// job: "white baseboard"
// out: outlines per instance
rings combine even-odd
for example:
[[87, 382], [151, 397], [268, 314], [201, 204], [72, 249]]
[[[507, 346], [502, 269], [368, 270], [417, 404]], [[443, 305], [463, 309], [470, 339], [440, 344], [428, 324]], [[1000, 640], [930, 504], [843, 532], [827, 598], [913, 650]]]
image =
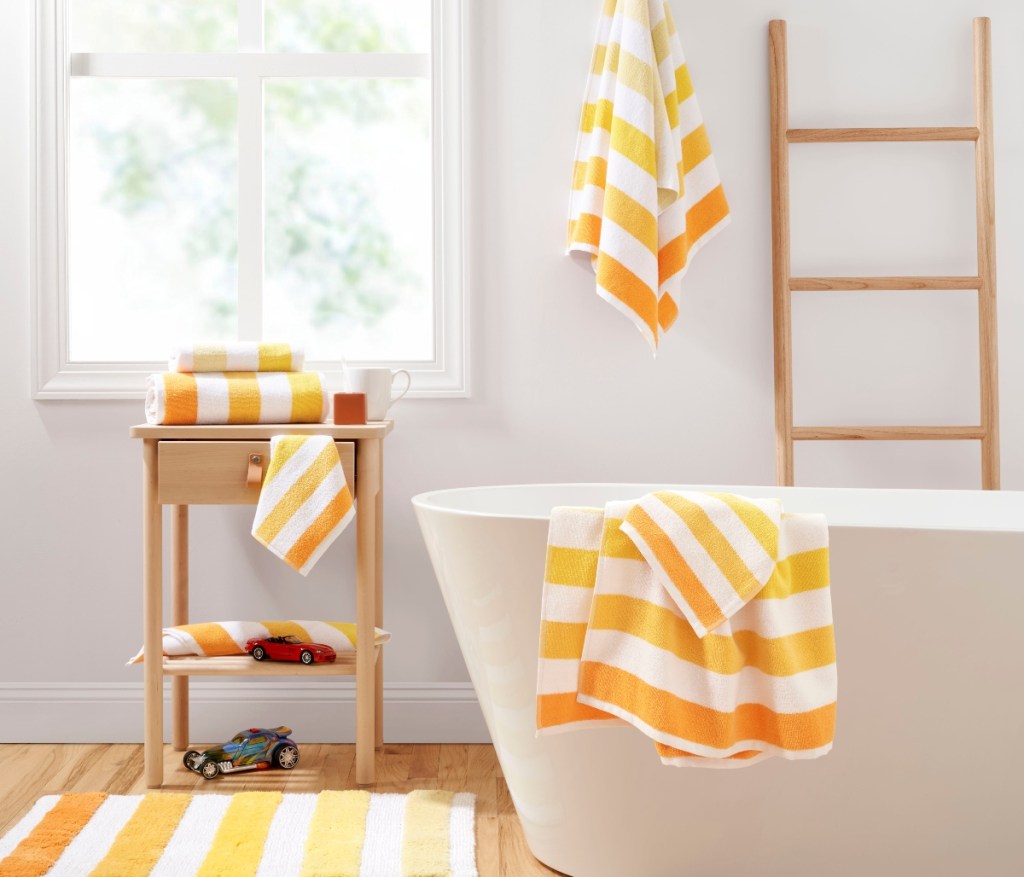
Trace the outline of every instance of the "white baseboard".
[[[243, 728], [288, 725], [299, 743], [353, 743], [355, 720], [354, 687], [348, 682], [265, 681], [248, 679], [240, 683], [195, 679], [190, 684], [190, 739], [197, 744], [222, 742]], [[0, 683], [0, 743], [140, 743], [143, 736], [143, 693], [141, 683]], [[474, 692], [470, 683], [413, 683], [385, 685], [385, 740], [390, 743], [489, 743], [490, 739]], [[165, 740], [170, 734], [169, 685], [165, 690]]]

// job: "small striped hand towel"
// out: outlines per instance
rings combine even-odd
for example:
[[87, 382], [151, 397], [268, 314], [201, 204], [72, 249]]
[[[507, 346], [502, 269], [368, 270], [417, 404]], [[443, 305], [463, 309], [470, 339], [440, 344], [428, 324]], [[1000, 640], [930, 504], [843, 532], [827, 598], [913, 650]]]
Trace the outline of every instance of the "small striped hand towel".
[[589, 253], [597, 277], [597, 293], [635, 323], [655, 352], [661, 335], [672, 326], [678, 315], [679, 287], [694, 254], [728, 223], [729, 210], [670, 8], [665, 0], [605, 0], [582, 117], [570, 204], [568, 252]]
[[632, 508], [620, 528], [634, 543], [657, 577], [699, 637], [703, 637], [737, 612], [768, 582], [776, 566], [781, 505], [778, 500], [756, 500], [722, 493], [674, 492], [665, 491], [648, 494]]
[[251, 534], [262, 544], [301, 574], [306, 575], [354, 516], [354, 504], [334, 441], [330, 436], [276, 436], [271, 439], [271, 459], [261, 491]]
[[304, 350], [285, 343], [255, 342], [230, 342], [221, 344], [205, 343], [187, 345], [175, 348], [169, 359], [169, 371], [183, 373], [222, 372], [302, 372], [304, 361]]

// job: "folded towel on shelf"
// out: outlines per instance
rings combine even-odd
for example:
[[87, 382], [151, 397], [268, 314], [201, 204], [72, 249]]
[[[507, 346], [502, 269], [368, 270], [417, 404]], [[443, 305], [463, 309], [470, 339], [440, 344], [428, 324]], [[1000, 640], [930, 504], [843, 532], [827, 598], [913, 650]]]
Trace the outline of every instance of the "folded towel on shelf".
[[[552, 513], [544, 588], [538, 681], [537, 719], [538, 735], [625, 721], [650, 736], [663, 763], [680, 766], [743, 767], [773, 755], [792, 760], [818, 757], [830, 751], [834, 734], [837, 684], [829, 582], [827, 525], [820, 515], [780, 515], [775, 559], [765, 583], [730, 617], [700, 635], [676, 601], [676, 583], [650, 564], [622, 524], [639, 508], [650, 508], [650, 496], [642, 502], [610, 502], [605, 509], [556, 509]], [[736, 573], [735, 557], [725, 550], [718, 574]], [[711, 528], [700, 528], [708, 541]], [[686, 564], [692, 569], [701, 565], [695, 560]]]
[[158, 425], [233, 425], [267, 423], [323, 423], [328, 411], [328, 393], [324, 375], [312, 372], [234, 372], [193, 374], [166, 372], [148, 376], [146, 391], [146, 415], [148, 423]]
[[[176, 657], [187, 656], [209, 657], [243, 655], [246, 642], [252, 638], [295, 635], [305, 642], [315, 642], [330, 646], [339, 654], [353, 651], [357, 645], [355, 623], [300, 620], [302, 621], [227, 621], [191, 624], [163, 629], [163, 655]], [[392, 635], [378, 627], [375, 631], [375, 646], [388, 641]], [[127, 663], [132, 664], [143, 662], [143, 651], [141, 651]]]
[[219, 344], [195, 344], [178, 347], [172, 351], [169, 361], [169, 371], [182, 373], [213, 372], [302, 372], [304, 361], [303, 349], [284, 343], [252, 342], [231, 342]]
[[302, 575], [306, 575], [354, 516], [354, 503], [334, 440], [329, 436], [285, 436], [271, 438], [270, 464], [261, 489], [251, 534], [262, 544]]
[[596, 276], [597, 294], [634, 322], [653, 349], [678, 317], [678, 289], [695, 253], [728, 223], [729, 210], [671, 11], [666, 0], [605, 0], [589, 79], [577, 148], [569, 216], [568, 252], [589, 253]]

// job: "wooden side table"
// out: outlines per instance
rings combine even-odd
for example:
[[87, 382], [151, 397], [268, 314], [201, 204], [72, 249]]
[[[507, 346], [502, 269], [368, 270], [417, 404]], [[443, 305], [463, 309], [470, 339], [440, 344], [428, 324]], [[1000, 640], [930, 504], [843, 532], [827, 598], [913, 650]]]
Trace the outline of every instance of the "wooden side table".
[[[388, 421], [363, 425], [299, 424], [223, 426], [134, 426], [129, 435], [143, 441], [144, 716], [145, 776], [149, 788], [163, 785], [163, 676], [172, 678], [172, 747], [181, 751], [189, 744], [188, 678], [194, 675], [354, 675], [356, 679], [356, 783], [374, 783], [374, 749], [383, 745], [383, 662], [380, 646], [365, 647], [374, 642], [374, 628], [383, 625], [382, 531], [383, 440], [394, 424]], [[356, 501], [356, 606], [357, 646], [354, 657], [340, 657], [336, 663], [307, 665], [254, 661], [249, 657], [164, 657], [162, 653], [163, 604], [162, 539], [163, 505], [171, 505], [171, 625], [188, 624], [188, 506], [194, 504], [257, 504], [260, 485], [246, 483], [251, 456], [258, 455], [265, 474], [269, 459], [270, 438], [281, 434], [330, 436], [336, 441], [346, 475]]]

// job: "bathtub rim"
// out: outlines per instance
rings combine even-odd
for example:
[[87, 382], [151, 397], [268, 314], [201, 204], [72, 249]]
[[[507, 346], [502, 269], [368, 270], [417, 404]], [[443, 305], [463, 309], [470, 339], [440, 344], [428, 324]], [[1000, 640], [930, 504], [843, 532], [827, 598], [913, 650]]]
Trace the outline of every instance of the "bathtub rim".
[[[941, 489], [815, 487], [778, 487], [767, 485], [647, 484], [632, 482], [542, 482], [481, 485], [437, 489], [418, 493], [410, 499], [415, 509], [461, 517], [539, 521], [549, 520], [551, 512], [508, 512], [462, 508], [439, 501], [446, 496], [537, 490], [588, 488], [637, 488], [636, 499], [653, 490], [670, 489], [731, 492], [758, 497], [778, 496], [787, 511], [825, 514], [831, 529], [877, 529], [1024, 534], [1024, 491], [996, 491]], [[801, 500], [815, 497], [822, 500], [821, 507], [803, 508]], [[795, 509], [787, 500], [797, 500]]]

